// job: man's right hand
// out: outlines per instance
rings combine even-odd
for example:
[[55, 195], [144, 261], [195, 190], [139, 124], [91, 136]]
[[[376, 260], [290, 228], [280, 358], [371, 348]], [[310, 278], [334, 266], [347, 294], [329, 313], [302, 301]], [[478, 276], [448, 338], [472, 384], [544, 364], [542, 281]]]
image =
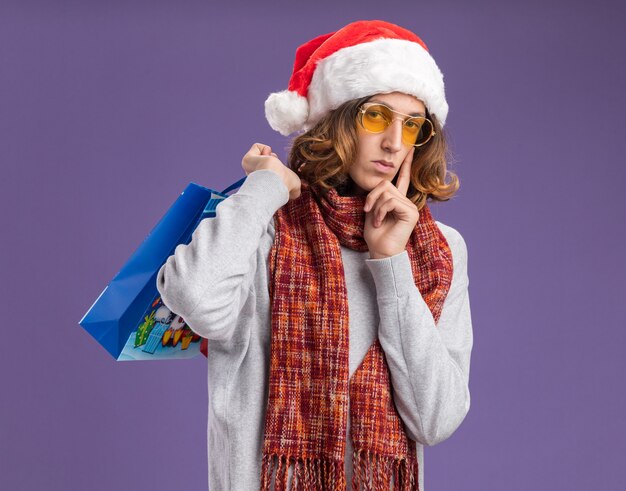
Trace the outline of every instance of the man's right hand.
[[247, 176], [256, 170], [267, 169], [272, 170], [280, 176], [285, 184], [289, 191], [289, 200], [299, 197], [301, 193], [301, 181], [297, 174], [281, 162], [276, 154], [272, 152], [270, 146], [259, 143], [255, 143], [242, 159], [242, 166]]

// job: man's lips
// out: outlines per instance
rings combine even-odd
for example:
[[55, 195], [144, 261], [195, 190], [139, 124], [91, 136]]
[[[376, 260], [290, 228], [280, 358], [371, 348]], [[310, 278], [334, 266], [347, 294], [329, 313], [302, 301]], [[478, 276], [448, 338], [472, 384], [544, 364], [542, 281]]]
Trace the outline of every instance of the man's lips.
[[389, 163], [385, 161], [373, 161], [378, 172], [380, 172], [386, 174], [390, 174], [395, 170], [393, 165], [389, 165]]
[[393, 163], [386, 161], [382, 160], [374, 161], [374, 162], [377, 163], [390, 167], [393, 167]]

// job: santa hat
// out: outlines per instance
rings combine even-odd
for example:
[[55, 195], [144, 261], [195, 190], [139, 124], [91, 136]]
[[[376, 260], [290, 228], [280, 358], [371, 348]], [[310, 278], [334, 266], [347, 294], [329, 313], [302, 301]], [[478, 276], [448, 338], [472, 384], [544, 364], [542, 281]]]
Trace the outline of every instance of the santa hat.
[[449, 107], [445, 98], [443, 76], [424, 42], [415, 34], [394, 24], [378, 20], [363, 20], [351, 23], [337, 31], [319, 36], [298, 47], [296, 51], [294, 66], [287, 90], [270, 94], [265, 103], [265, 115], [271, 127], [285, 136], [300, 130], [309, 130], [325, 115], [347, 101], [379, 93], [401, 92], [412, 95], [423, 101], [428, 111], [436, 116], [443, 128]]

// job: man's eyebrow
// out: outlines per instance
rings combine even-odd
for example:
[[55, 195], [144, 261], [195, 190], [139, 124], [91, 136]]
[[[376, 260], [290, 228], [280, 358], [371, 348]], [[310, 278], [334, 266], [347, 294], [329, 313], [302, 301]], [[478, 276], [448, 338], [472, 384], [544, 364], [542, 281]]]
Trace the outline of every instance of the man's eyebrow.
[[[383, 104], [389, 107], [393, 110], [395, 110], [389, 103], [385, 102], [376, 99], [372, 99], [367, 102], [373, 102], [381, 104]], [[415, 113], [411, 113], [410, 116], [417, 116], [426, 117], [425, 113], [417, 112]]]

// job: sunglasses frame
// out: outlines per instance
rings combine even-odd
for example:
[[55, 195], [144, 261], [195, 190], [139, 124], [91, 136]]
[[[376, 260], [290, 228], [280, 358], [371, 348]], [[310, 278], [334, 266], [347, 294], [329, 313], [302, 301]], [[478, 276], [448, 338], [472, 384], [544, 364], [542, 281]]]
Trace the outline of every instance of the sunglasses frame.
[[[374, 134], [378, 134], [384, 132], [391, 124], [396, 119], [403, 119], [403, 127], [408, 120], [426, 120], [430, 124], [431, 132], [425, 142], [418, 144], [406, 144], [403, 139], [404, 144], [409, 146], [420, 147], [426, 145], [436, 134], [434, 129], [434, 125], [430, 119], [420, 116], [413, 116], [395, 111], [383, 103], [375, 102], [364, 102], [358, 109], [358, 121], [362, 128], [367, 132]], [[363, 123], [363, 117], [368, 108], [373, 106], [382, 106], [389, 110], [392, 114], [393, 113], [408, 117], [406, 119], [395, 117], [383, 130], [376, 132], [366, 129]]]

